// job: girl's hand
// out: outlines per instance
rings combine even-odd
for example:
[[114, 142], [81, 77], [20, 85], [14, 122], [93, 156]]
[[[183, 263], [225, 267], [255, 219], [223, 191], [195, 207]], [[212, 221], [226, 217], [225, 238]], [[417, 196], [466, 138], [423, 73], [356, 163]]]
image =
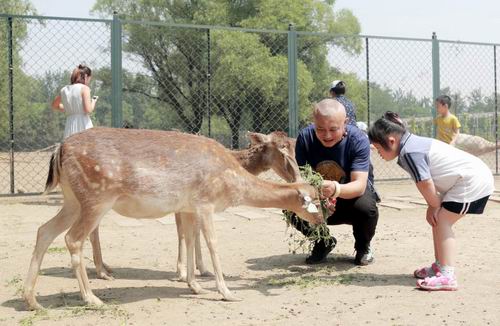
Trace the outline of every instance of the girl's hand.
[[438, 214], [440, 207], [436, 208], [429, 206], [428, 206], [426, 214], [426, 219], [430, 226], [435, 227], [437, 224], [437, 220]]

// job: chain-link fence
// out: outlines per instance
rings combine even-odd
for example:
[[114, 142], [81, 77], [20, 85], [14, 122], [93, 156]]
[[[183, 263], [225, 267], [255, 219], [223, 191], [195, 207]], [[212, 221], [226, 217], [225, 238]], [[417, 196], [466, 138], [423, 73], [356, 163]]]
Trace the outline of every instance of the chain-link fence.
[[[49, 159], [53, 146], [62, 140], [65, 116], [51, 110], [50, 103], [64, 85], [68, 84], [71, 71], [80, 63], [85, 63], [92, 68], [93, 76], [90, 88], [100, 98], [92, 117], [93, 125], [171, 130], [175, 129], [214, 138], [230, 148], [239, 148], [246, 145], [245, 133], [249, 130], [265, 133], [275, 130], [283, 130], [295, 137], [299, 129], [310, 122], [311, 103], [327, 96], [329, 84], [334, 79], [346, 80], [347, 96], [356, 104], [358, 121], [372, 122], [388, 110], [399, 112], [414, 133], [433, 137], [434, 98], [441, 93], [450, 95], [453, 101], [452, 110], [460, 119], [463, 133], [479, 136], [492, 149], [480, 157], [497, 173], [497, 82], [496, 45], [442, 41], [437, 39], [414, 39], [332, 35], [319, 33], [296, 32], [292, 27], [287, 31], [270, 31], [209, 26], [182, 25], [121, 20], [116, 16], [110, 20], [0, 15], [0, 194], [35, 193], [43, 191]], [[405, 173], [392, 162], [382, 162], [376, 153], [372, 155], [376, 179], [406, 178]]]

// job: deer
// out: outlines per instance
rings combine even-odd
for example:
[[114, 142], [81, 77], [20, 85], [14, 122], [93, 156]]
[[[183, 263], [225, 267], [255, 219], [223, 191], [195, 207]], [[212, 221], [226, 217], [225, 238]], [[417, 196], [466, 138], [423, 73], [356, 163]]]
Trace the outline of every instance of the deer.
[[479, 136], [461, 133], [459, 133], [455, 142], [454, 146], [458, 148], [475, 156], [478, 156], [497, 150], [495, 149], [500, 148], [500, 144], [493, 143]]
[[[295, 182], [301, 179], [299, 168], [295, 158], [295, 139], [287, 137], [286, 133], [279, 131], [274, 131], [267, 135], [255, 132], [248, 132], [247, 137], [250, 141], [250, 146], [242, 150], [234, 150], [230, 152], [247, 171], [254, 175], [258, 175], [266, 171], [271, 169], [279, 176], [287, 182]], [[99, 226], [90, 234], [90, 240], [92, 245], [94, 262], [96, 269], [97, 277], [102, 279], [113, 280], [111, 268], [103, 262], [102, 254], [99, 237]], [[186, 254], [185, 239], [182, 233], [182, 213], [175, 213], [175, 219], [177, 228], [178, 242], [177, 276], [179, 281], [186, 281], [186, 264], [185, 260]], [[206, 277], [213, 276], [205, 266], [201, 252], [200, 229], [197, 227], [195, 242], [195, 247], [196, 267], [200, 271], [200, 275]]]
[[68, 137], [56, 150], [51, 158], [46, 186], [46, 192], [60, 184], [63, 196], [63, 205], [60, 211], [38, 229], [36, 241], [24, 286], [23, 297], [29, 310], [42, 308], [35, 298], [35, 286], [45, 252], [57, 236], [68, 229], [64, 237], [71, 259], [71, 264], [78, 283], [82, 299], [88, 304], [100, 306], [104, 304], [91, 290], [82, 255], [83, 243], [110, 209], [126, 217], [155, 219], [171, 213], [182, 213], [182, 231], [185, 236], [187, 255], [187, 285], [195, 295], [205, 292], [196, 280], [194, 274], [194, 239], [198, 223], [207, 242], [213, 266], [217, 290], [226, 301], [240, 301], [226, 286], [217, 250], [213, 221], [213, 214], [229, 207], [243, 205], [262, 208], [273, 207], [293, 211], [301, 218], [315, 225], [325, 223], [318, 209], [319, 193], [315, 187], [304, 182], [288, 183], [275, 183], [261, 179], [244, 169], [235, 157], [222, 145], [214, 140], [201, 136], [178, 132], [138, 129], [92, 128]]

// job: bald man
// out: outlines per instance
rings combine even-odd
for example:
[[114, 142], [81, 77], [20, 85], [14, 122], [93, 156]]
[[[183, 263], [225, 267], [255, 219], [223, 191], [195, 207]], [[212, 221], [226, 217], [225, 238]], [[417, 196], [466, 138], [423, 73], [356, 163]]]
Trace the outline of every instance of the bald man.
[[[337, 201], [334, 213], [328, 217], [327, 224], [331, 225], [348, 224], [352, 225], [356, 252], [354, 263], [358, 265], [367, 265], [372, 263], [374, 259], [370, 244], [375, 232], [378, 219], [378, 211], [375, 194], [368, 185], [370, 158], [370, 146], [369, 141], [365, 134], [355, 126], [348, 125], [344, 106], [335, 99], [324, 99], [313, 106], [313, 117], [314, 123], [301, 130], [298, 136], [296, 146], [296, 157], [299, 167], [308, 164], [316, 171], [322, 174], [325, 179], [322, 188], [322, 192], [325, 197], [335, 197]], [[327, 256], [335, 246], [337, 242], [333, 236], [325, 233], [324, 238], [329, 240], [316, 242], [311, 254], [305, 261], [309, 264], [315, 264], [324, 262]], [[310, 225], [293, 215], [292, 224], [306, 236], [311, 232]]]

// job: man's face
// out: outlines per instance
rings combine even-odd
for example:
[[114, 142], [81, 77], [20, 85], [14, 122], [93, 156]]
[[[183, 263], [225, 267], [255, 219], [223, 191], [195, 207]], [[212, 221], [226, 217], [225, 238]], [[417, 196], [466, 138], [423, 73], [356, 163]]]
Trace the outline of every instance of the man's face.
[[331, 116], [320, 116], [314, 117], [315, 128], [315, 132], [318, 139], [319, 139], [323, 146], [328, 147], [326, 148], [332, 147], [342, 140], [343, 136], [345, 132], [346, 121], [345, 114], [338, 113]]

